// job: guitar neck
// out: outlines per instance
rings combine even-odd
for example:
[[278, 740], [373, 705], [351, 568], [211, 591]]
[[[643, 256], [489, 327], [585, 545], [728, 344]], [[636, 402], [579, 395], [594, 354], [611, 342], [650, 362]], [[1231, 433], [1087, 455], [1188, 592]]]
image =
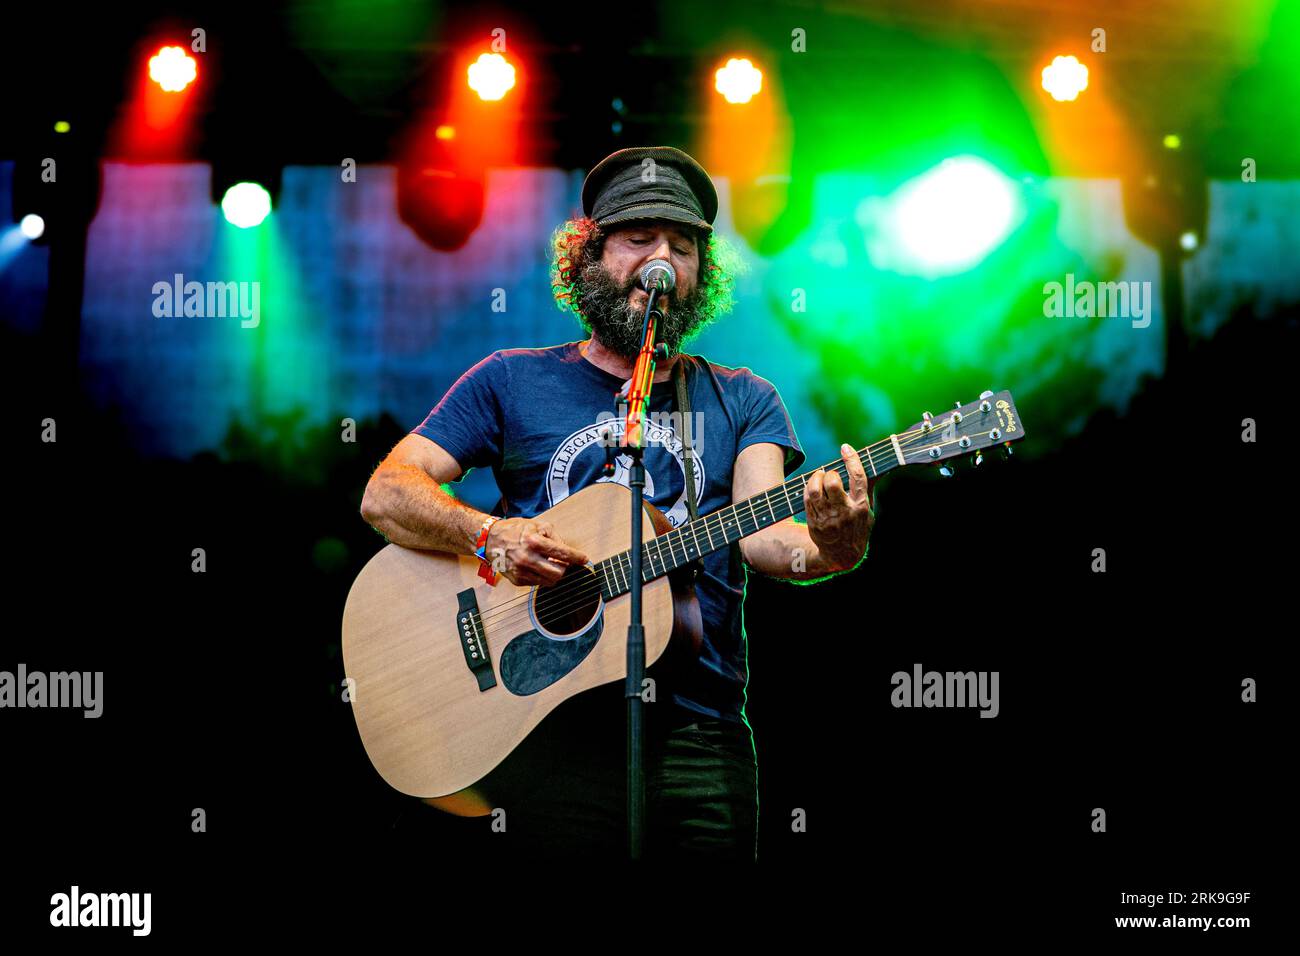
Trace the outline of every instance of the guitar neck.
[[[1024, 438], [1025, 432], [1009, 392], [983, 391], [977, 401], [957, 406], [936, 420], [924, 412], [922, 422], [856, 452], [868, 478], [874, 478], [905, 464], [937, 463], [972, 453], [978, 466], [982, 450], [1004, 445], [1009, 455], [1011, 443]], [[641, 574], [643, 582], [653, 581], [680, 567], [804, 510], [804, 495], [809, 478], [819, 470], [837, 473], [846, 490], [850, 485], [847, 463], [841, 458], [822, 467], [794, 477], [769, 490], [699, 518], [641, 544]], [[611, 598], [627, 592], [631, 584], [631, 549], [592, 566], [601, 574], [603, 596]]]
[[[846, 490], [850, 485], [847, 463], [842, 458], [834, 462], [791, 478], [780, 485], [685, 524], [678, 528], [644, 543], [641, 550], [642, 581], [647, 583], [693, 561], [804, 510], [804, 494], [808, 480], [819, 470], [837, 472]], [[631, 549], [592, 565], [601, 575], [603, 596], [608, 599], [628, 592], [631, 579]], [[900, 466], [900, 457], [891, 441], [885, 441], [859, 450], [857, 454], [868, 476], [873, 478]]]

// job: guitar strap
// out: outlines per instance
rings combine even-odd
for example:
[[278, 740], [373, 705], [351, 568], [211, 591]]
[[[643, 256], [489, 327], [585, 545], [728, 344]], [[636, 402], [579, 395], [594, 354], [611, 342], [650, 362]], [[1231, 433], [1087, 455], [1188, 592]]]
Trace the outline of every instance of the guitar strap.
[[[694, 521], [698, 516], [696, 494], [695, 467], [693, 450], [692, 421], [685, 369], [686, 355], [679, 353], [678, 360], [674, 363], [673, 375], [676, 397], [676, 403], [682, 425], [683, 452], [686, 476], [685, 480], [689, 520]], [[702, 559], [698, 558], [688, 565], [692, 570], [691, 579], [695, 580], [703, 569]]]
[[[680, 352], [678, 360], [674, 365], [672, 376], [675, 390], [675, 402], [682, 424], [683, 454], [686, 473], [686, 490], [689, 520], [695, 521], [698, 517], [696, 491], [691, 409], [687, 384], [686, 364], [696, 360]], [[730, 421], [731, 417], [719, 386], [711, 371], [706, 369], [724, 412]], [[504, 516], [507, 512], [508, 504], [503, 494], [489, 514]], [[703, 559], [699, 558], [685, 566], [691, 569], [691, 580], [695, 580], [703, 570]], [[733, 541], [731, 558], [733, 567], [732, 572], [734, 579], [740, 562], [738, 546]]]

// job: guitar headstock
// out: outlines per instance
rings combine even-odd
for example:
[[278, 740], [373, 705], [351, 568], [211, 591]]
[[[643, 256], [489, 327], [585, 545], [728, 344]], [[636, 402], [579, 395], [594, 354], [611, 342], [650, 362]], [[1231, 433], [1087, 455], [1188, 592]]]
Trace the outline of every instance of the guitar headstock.
[[897, 435], [898, 447], [906, 464], [932, 464], [974, 453], [977, 466], [982, 460], [982, 450], [1004, 446], [1009, 455], [1012, 442], [1024, 437], [1024, 428], [1009, 391], [1000, 392], [984, 391], [978, 400], [965, 405], [958, 403], [954, 409], [936, 416], [924, 413], [921, 421]]

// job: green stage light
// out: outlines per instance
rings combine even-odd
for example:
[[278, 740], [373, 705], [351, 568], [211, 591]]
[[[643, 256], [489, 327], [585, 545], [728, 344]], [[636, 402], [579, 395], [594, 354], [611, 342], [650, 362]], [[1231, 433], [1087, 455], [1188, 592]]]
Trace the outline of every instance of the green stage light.
[[221, 202], [222, 211], [227, 221], [240, 228], [250, 228], [260, 225], [271, 211], [271, 197], [265, 188], [253, 182], [241, 182], [233, 185], [227, 190]]
[[1020, 210], [1019, 194], [1010, 180], [986, 161], [972, 155], [951, 158], [900, 187], [892, 199], [886, 219], [892, 270], [930, 276], [962, 272], [974, 266], [1008, 235]]

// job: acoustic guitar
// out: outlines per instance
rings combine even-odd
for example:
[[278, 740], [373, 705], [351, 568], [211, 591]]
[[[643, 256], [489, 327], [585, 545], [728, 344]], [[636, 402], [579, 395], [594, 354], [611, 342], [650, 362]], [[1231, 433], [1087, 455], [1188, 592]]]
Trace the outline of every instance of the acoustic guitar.
[[[493, 803], [479, 785], [557, 705], [581, 692], [625, 678], [630, 570], [629, 488], [613, 482], [598, 482], [573, 494], [537, 517], [553, 524], [556, 537], [589, 555], [588, 565], [569, 567], [560, 581], [548, 586], [517, 586], [502, 575], [493, 587], [479, 575], [480, 562], [474, 557], [387, 545], [367, 563], [350, 589], [342, 622], [342, 649], [353, 711], [366, 753], [380, 775], [394, 788], [459, 816], [490, 814]], [[804, 489], [815, 468], [762, 493], [673, 528], [661, 511], [646, 502], [641, 547], [646, 666], [653, 665], [670, 647], [678, 660], [697, 651], [702, 633], [700, 611], [688, 568], [695, 560], [803, 511]], [[921, 423], [858, 451], [866, 473], [871, 478], [904, 466], [945, 461], [995, 447], [1023, 438], [1023, 428], [1009, 392], [985, 392], [978, 400], [933, 419], [927, 412]], [[842, 459], [825, 467], [850, 487], [846, 464]]]

